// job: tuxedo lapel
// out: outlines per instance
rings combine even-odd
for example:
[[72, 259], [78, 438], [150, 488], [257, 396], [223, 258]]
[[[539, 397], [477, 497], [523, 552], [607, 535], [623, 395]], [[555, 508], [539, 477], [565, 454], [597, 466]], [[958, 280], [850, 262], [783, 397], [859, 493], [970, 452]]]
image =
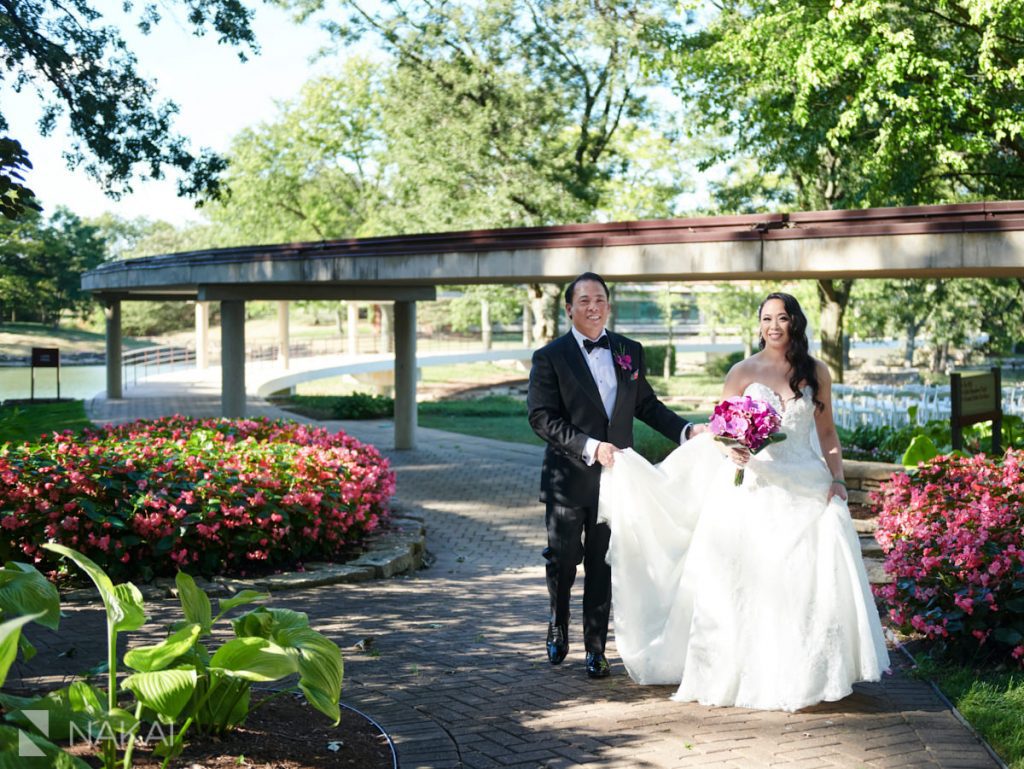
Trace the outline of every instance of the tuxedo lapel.
[[[638, 356], [627, 349], [623, 339], [607, 331], [616, 375], [617, 385], [615, 403], [612, 412], [612, 419], [614, 420], [620, 409], [629, 400], [629, 393], [634, 385], [632, 374], [636, 369]], [[620, 364], [619, 355], [624, 352], [631, 357], [631, 370], [627, 371]]]
[[570, 330], [563, 338], [564, 358], [577, 381], [580, 388], [604, 414], [604, 406], [596, 383], [585, 359], [583, 351]]

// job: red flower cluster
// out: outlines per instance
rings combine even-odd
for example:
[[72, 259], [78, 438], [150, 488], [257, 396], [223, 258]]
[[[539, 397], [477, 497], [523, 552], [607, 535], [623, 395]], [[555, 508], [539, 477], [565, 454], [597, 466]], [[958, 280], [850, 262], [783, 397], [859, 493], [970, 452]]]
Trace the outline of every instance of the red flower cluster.
[[377, 528], [386, 517], [396, 481], [388, 463], [375, 448], [346, 435], [291, 422], [265, 420], [194, 420], [178, 416], [71, 434], [56, 434], [42, 441], [0, 451], [0, 557], [41, 562], [43, 542], [59, 542], [95, 559], [114, 579], [173, 575], [180, 567], [206, 576], [292, 566], [309, 560], [330, 558]]
[[921, 465], [913, 476], [899, 474], [881, 488], [873, 500], [881, 509], [876, 537], [886, 555], [885, 569], [894, 576], [894, 583], [875, 588], [893, 624], [906, 633], [915, 631], [966, 651], [979, 651], [1024, 662], [1024, 479], [1021, 475], [1022, 451], [1009, 450], [1003, 458], [943, 456]]

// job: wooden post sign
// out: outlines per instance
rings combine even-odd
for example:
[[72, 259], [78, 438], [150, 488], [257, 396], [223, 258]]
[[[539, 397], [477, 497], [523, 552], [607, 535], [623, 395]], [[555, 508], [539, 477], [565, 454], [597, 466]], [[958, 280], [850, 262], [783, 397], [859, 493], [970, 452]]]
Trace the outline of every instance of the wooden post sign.
[[987, 372], [951, 373], [951, 423], [952, 445], [954, 450], [963, 448], [962, 426], [984, 421], [992, 421], [992, 454], [999, 454], [1001, 450], [1001, 421], [1002, 413], [1001, 368], [993, 367]]
[[33, 347], [31, 351], [31, 381], [30, 400], [35, 401], [35, 368], [56, 368], [56, 378], [57, 400], [60, 400], [60, 359], [59, 348], [49, 348]]

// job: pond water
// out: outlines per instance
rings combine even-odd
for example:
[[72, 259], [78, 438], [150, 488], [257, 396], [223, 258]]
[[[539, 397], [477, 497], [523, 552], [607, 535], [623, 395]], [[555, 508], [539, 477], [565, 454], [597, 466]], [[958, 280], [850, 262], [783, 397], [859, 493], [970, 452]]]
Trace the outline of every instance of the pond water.
[[[100, 365], [92, 366], [61, 366], [60, 371], [60, 394], [62, 398], [89, 399], [106, 388], [105, 366]], [[10, 367], [0, 367], [0, 401], [10, 399], [29, 398], [31, 394], [31, 367]], [[37, 369], [35, 371], [35, 396], [39, 398], [52, 398], [57, 396], [56, 377], [56, 369]]]

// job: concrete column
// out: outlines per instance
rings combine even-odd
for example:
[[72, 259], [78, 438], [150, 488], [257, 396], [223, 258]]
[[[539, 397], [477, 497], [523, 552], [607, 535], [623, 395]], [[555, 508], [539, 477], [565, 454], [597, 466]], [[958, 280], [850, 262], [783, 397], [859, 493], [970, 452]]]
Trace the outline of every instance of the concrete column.
[[278, 316], [278, 340], [279, 350], [278, 361], [284, 369], [289, 369], [290, 355], [289, 316], [289, 302], [285, 300], [277, 302]]
[[104, 309], [106, 325], [106, 393], [107, 399], [121, 399], [123, 395], [122, 370], [122, 340], [121, 317], [121, 301], [106, 301]]
[[481, 323], [482, 345], [485, 350], [491, 350], [492, 346], [493, 330], [490, 315], [490, 305], [488, 299], [484, 298], [481, 301]]
[[209, 355], [210, 351], [209, 338], [210, 307], [209, 302], [197, 301], [195, 305], [195, 335], [196, 369], [204, 370], [209, 367]]
[[417, 424], [416, 381], [416, 303], [412, 301], [396, 301], [394, 305], [395, 353], [395, 449], [415, 449], [415, 436]]
[[246, 406], [245, 373], [245, 302], [240, 300], [221, 301], [221, 357], [222, 379], [222, 416], [232, 418], [245, 416]]
[[347, 322], [347, 332], [348, 336], [347, 345], [347, 353], [351, 355], [358, 355], [358, 324], [359, 304], [350, 300], [347, 304], [347, 311], [348, 315]]
[[532, 346], [531, 319], [531, 310], [528, 296], [523, 302], [522, 311], [522, 334], [523, 346], [528, 348]]

